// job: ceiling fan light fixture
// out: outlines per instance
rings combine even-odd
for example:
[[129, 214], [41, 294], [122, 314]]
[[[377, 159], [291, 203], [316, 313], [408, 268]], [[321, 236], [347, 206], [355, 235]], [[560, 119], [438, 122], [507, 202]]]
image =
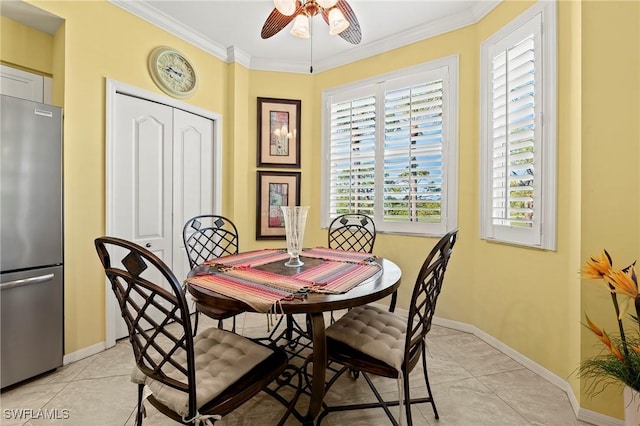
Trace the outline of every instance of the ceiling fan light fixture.
[[[349, 43], [356, 45], [362, 41], [362, 33], [359, 22], [347, 0], [273, 0], [276, 7], [271, 12], [265, 21], [261, 30], [261, 39], [268, 39], [292, 24], [291, 34], [301, 38], [312, 38], [312, 20], [316, 15], [321, 15], [323, 20], [329, 27], [330, 35], [337, 35]], [[290, 15], [284, 15], [291, 11], [291, 7], [295, 8]]]
[[293, 35], [300, 38], [305, 38], [305, 39], [310, 37], [309, 24], [309, 17], [303, 14], [300, 14], [295, 18], [293, 27], [290, 32]]
[[337, 4], [338, 0], [316, 0], [317, 2], [322, 8], [327, 9], [328, 9], [335, 6]]
[[339, 9], [334, 7], [334, 8], [330, 9], [328, 17], [329, 17], [329, 31], [330, 35], [336, 35], [340, 33], [348, 28], [350, 24], [346, 19], [343, 13]]
[[282, 14], [287, 16], [291, 16], [296, 10], [296, 1], [294, 0], [273, 0], [275, 8]]

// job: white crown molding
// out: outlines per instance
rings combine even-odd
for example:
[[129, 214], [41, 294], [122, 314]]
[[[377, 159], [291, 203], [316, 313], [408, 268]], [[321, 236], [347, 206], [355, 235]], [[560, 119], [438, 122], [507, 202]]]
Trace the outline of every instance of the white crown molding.
[[480, 2], [476, 4], [472, 11], [472, 15], [474, 16], [475, 22], [477, 22], [485, 16], [497, 6], [502, 0], [492, 0], [490, 1], [486, 1]]
[[[266, 58], [252, 57], [251, 62], [251, 69], [256, 70], [267, 71], [284, 72], [308, 74], [310, 71], [310, 63], [308, 60], [304, 61], [288, 61], [268, 59]], [[313, 65], [314, 73], [317, 72], [315, 62]]]
[[482, 2], [482, 8], [476, 7], [473, 11], [469, 11], [435, 21], [423, 26], [416, 27], [390, 37], [366, 44], [359, 48], [351, 51], [335, 55], [329, 59], [323, 61], [319, 61], [314, 68], [319, 72], [324, 71], [352, 62], [370, 57], [417, 42], [477, 23], [483, 17], [493, 9], [500, 1], [492, 1]]
[[219, 44], [205, 38], [202, 34], [183, 25], [171, 17], [149, 6], [143, 1], [117, 0], [106, 0], [116, 6], [164, 30], [189, 43], [201, 49], [226, 62], [229, 62], [227, 49]]
[[[228, 63], [235, 62], [251, 69], [269, 71], [300, 73], [309, 73], [310, 65], [308, 61], [285, 61], [256, 57], [252, 57], [233, 46], [226, 48], [206, 38], [201, 34], [183, 25], [168, 15], [164, 14], [149, 6], [143, 1], [117, 0], [108, 0], [109, 2], [178, 37]], [[367, 58], [476, 23], [497, 6], [501, 0], [488, 0], [479, 3], [471, 10], [405, 31], [377, 41], [359, 46], [355, 49], [335, 55], [328, 59], [313, 62], [314, 74]]]
[[251, 64], [251, 59], [250, 55], [246, 53], [234, 46], [230, 46], [227, 50], [227, 62], [231, 63], [235, 62], [249, 69]]

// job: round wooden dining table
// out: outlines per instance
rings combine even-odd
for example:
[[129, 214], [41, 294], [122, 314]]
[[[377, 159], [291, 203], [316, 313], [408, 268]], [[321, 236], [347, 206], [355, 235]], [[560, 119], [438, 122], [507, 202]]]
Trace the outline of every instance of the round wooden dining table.
[[[305, 298], [281, 302], [277, 311], [286, 314], [307, 314], [313, 348], [312, 359], [312, 377], [309, 406], [303, 422], [304, 425], [312, 425], [322, 406], [327, 365], [327, 356], [324, 313], [358, 306], [377, 301], [395, 292], [400, 285], [401, 279], [401, 270], [395, 263], [386, 259], [377, 259], [382, 267], [380, 272], [343, 294], [331, 294], [309, 293]], [[188, 285], [188, 290], [195, 300], [198, 308], [204, 314], [216, 319], [223, 318], [243, 312], [257, 312], [245, 302], [222, 295], [200, 286]], [[310, 258], [305, 258], [303, 253], [300, 258], [306, 263], [302, 267], [294, 268], [284, 266], [284, 262], [275, 262], [259, 267], [261, 269], [287, 276], [293, 275], [317, 264], [321, 260]], [[189, 276], [203, 275], [207, 273], [209, 265], [200, 265], [192, 269]]]

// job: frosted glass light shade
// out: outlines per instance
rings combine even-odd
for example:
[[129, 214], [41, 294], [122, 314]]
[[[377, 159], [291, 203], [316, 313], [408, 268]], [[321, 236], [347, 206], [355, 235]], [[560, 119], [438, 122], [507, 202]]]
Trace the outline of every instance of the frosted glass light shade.
[[336, 5], [338, 0], [317, 0], [317, 2], [322, 8], [327, 9], [328, 9]]
[[296, 8], [296, 1], [294, 0], [274, 0], [274, 5], [277, 10], [282, 14], [288, 16], [290, 16], [295, 12]]
[[290, 32], [293, 35], [300, 38], [310, 38], [309, 25], [309, 19], [306, 15], [302, 14], [295, 18], [293, 27]]
[[340, 10], [336, 8], [332, 8], [329, 12], [329, 33], [332, 35], [336, 35], [340, 33], [348, 28], [350, 24], [346, 19], [343, 14]]

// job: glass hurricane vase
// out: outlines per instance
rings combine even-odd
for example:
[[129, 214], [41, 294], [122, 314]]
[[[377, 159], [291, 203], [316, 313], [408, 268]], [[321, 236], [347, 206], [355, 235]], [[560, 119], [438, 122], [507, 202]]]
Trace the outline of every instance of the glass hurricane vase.
[[285, 229], [286, 235], [287, 251], [290, 258], [285, 264], [285, 266], [292, 267], [299, 267], [304, 264], [299, 257], [303, 247], [303, 240], [306, 222], [306, 219], [309, 206], [281, 206], [284, 218]]

